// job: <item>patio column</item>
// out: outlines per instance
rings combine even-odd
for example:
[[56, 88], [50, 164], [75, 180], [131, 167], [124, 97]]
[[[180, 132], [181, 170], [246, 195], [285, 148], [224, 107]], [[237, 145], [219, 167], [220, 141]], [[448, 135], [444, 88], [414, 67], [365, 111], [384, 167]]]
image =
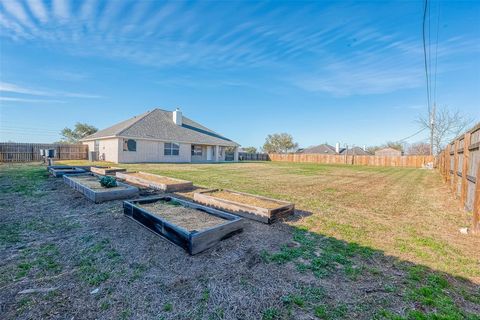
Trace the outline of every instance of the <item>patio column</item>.
[[214, 160], [215, 162], [219, 162], [219, 158], [220, 148], [217, 144], [215, 147], [215, 153]]
[[235, 147], [234, 150], [234, 157], [233, 161], [236, 162], [238, 162], [239, 158], [238, 160], [239, 156], [238, 147]]

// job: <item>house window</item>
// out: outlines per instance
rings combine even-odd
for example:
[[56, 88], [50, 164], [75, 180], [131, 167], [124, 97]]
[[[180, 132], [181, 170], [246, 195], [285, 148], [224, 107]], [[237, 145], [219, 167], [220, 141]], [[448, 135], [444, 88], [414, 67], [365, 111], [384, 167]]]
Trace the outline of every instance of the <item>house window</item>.
[[123, 151], [136, 151], [136, 140], [130, 139], [124, 139], [123, 142]]
[[191, 148], [191, 155], [194, 156], [202, 156], [203, 154], [203, 150], [202, 146], [196, 145], [192, 145]]
[[164, 148], [164, 155], [169, 155], [178, 156], [179, 154], [179, 144], [175, 143], [165, 143]]

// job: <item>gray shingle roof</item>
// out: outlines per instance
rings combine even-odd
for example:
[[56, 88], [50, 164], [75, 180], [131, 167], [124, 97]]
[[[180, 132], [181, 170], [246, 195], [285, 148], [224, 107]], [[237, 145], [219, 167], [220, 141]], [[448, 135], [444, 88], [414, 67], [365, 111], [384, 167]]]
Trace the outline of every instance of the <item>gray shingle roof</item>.
[[182, 126], [176, 125], [173, 121], [173, 112], [160, 109], [157, 108], [114, 125], [110, 127], [99, 131], [82, 139], [84, 141], [97, 139], [114, 136], [117, 137], [156, 139], [167, 141], [206, 144], [229, 146], [239, 146], [235, 142], [207, 128], [188, 118], [183, 116]]
[[335, 147], [332, 146], [327, 144], [323, 144], [319, 145], [306, 148], [301, 151], [301, 153], [308, 154], [336, 154]]
[[344, 155], [344, 154], [353, 155], [371, 155], [371, 154], [364, 150], [362, 149], [364, 148], [359, 147], [355, 146], [357, 147], [349, 148], [348, 150], [348, 154], [346, 148], [343, 148], [341, 149], [339, 154]]

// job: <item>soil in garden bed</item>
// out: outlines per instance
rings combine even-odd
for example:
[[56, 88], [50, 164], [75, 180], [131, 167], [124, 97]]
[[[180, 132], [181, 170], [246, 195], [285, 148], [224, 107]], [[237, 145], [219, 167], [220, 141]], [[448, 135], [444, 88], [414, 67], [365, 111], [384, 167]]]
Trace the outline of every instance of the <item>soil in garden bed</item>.
[[134, 173], [127, 173], [128, 175], [139, 178], [162, 184], [177, 184], [182, 182], [175, 180], [166, 177], [156, 176], [145, 175], [145, 174], [137, 172], [132, 172]]
[[68, 169], [58, 168], [60, 169], [55, 169], [53, 170], [60, 171], [61, 171], [67, 174], [71, 172], [78, 172], [78, 169], [74, 168], [66, 168]]
[[271, 201], [253, 196], [246, 195], [225, 191], [220, 190], [212, 193], [207, 193], [207, 194], [218, 198], [237, 202], [258, 207], [269, 209], [273, 209], [283, 205], [275, 201]]
[[136, 204], [153, 214], [159, 216], [159, 217], [168, 221], [173, 224], [183, 228], [189, 231], [195, 230], [200, 231], [207, 228], [214, 227], [227, 222], [227, 220], [205, 212], [191, 208], [185, 207], [175, 202], [165, 201], [156, 201], [158, 202], [143, 204]]
[[105, 191], [109, 191], [127, 189], [127, 187], [121, 186], [114, 187], [110, 188], [106, 188], [101, 185], [99, 180], [97, 177], [91, 176], [76, 176], [74, 177], [70, 176], [69, 178], [85, 186], [98, 192]]

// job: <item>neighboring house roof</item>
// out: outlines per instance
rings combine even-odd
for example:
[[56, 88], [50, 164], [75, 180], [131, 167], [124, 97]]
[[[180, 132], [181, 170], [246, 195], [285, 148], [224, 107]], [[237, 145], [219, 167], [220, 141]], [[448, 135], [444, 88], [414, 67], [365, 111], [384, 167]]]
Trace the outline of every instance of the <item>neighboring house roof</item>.
[[236, 142], [232, 141], [186, 117], [182, 115], [182, 126], [178, 125], [173, 122], [173, 112], [156, 108], [155, 109], [129, 119], [102, 130], [84, 138], [80, 141], [86, 141], [112, 137], [155, 139], [167, 141], [193, 143], [218, 145], [227, 146], [240, 146]]
[[388, 147], [386, 148], [385, 148], [375, 151], [375, 155], [390, 154], [397, 154], [401, 155], [402, 153], [402, 151], [392, 148]]
[[342, 148], [339, 153], [339, 154], [344, 155], [346, 154], [351, 155], [371, 155], [371, 154], [364, 150], [360, 147], [352, 147], [354, 148], [350, 148], [349, 147], [348, 152], [346, 148]]
[[310, 154], [336, 154], [335, 146], [334, 148], [333, 146], [326, 144], [322, 144], [320, 145], [314, 146], [303, 149], [300, 151], [299, 152], [299, 153]]

